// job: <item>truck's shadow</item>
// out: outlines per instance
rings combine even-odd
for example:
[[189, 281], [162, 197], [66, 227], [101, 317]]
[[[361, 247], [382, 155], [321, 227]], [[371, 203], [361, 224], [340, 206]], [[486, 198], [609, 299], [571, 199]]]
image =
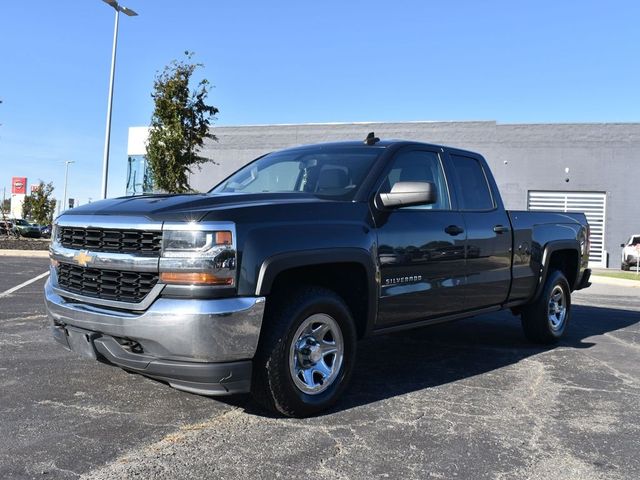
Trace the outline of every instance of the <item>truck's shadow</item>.
[[[335, 410], [346, 409], [414, 391], [445, 384], [495, 370], [556, 347], [541, 347], [528, 343], [523, 336], [519, 318], [504, 312], [449, 323], [370, 339], [362, 343], [351, 389]], [[576, 305], [572, 313], [572, 322], [566, 336], [558, 345], [573, 348], [589, 348], [595, 344], [587, 339], [640, 322], [640, 312]]]
[[[519, 319], [506, 312], [502, 312], [449, 323], [370, 338], [359, 344], [358, 357], [351, 388], [333, 409], [327, 414], [379, 401], [384, 399], [486, 373], [507, 366], [556, 347], [540, 347], [528, 343], [523, 336]], [[588, 338], [630, 326], [640, 321], [640, 312], [635, 311], [575, 305], [572, 311], [572, 321], [567, 336], [558, 345], [571, 348], [589, 348], [594, 345]], [[250, 400], [244, 398], [230, 401], [255, 414], [264, 415]]]

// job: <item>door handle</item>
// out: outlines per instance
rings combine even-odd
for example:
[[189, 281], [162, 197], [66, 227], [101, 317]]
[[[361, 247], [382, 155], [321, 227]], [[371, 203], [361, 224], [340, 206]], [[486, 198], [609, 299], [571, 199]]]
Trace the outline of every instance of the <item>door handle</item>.
[[464, 229], [458, 226], [454, 225], [451, 225], [447, 227], [443, 230], [448, 234], [454, 236], [458, 235], [464, 232]]
[[510, 228], [502, 225], [496, 225], [495, 227], [494, 225], [493, 231], [498, 234], [501, 234], [506, 233], [510, 231]]

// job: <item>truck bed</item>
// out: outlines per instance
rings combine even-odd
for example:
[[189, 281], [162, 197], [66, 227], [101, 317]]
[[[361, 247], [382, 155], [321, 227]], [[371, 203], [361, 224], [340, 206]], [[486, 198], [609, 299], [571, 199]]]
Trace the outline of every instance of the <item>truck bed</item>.
[[[586, 216], [582, 213], [548, 212], [535, 212], [520, 210], [507, 210], [511, 224], [513, 240], [512, 285], [508, 301], [511, 302], [529, 299], [534, 293], [540, 280], [540, 274], [543, 264], [544, 247], [551, 243], [558, 247], [574, 248], [582, 246], [582, 251], [586, 253], [579, 259], [576, 268], [585, 267], [588, 262], [588, 224]], [[579, 279], [569, 279], [572, 289], [575, 285], [571, 284]]]

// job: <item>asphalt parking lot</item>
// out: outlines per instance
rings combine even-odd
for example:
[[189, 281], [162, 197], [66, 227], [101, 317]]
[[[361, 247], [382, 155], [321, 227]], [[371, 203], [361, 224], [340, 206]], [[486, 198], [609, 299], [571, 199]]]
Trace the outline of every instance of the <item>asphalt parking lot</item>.
[[[44, 278], [0, 299], [0, 479], [17, 478], [324, 478], [599, 479], [640, 479], [640, 288], [596, 284], [574, 296], [573, 320], [568, 337], [557, 348], [537, 348], [524, 342], [518, 319], [506, 312], [372, 339], [361, 343], [353, 387], [335, 410], [321, 417], [303, 420], [266, 417], [246, 396], [217, 400], [176, 391], [166, 385], [110, 366], [75, 357], [52, 341], [42, 303]], [[43, 258], [0, 257], [0, 293], [46, 271], [48, 262]]]

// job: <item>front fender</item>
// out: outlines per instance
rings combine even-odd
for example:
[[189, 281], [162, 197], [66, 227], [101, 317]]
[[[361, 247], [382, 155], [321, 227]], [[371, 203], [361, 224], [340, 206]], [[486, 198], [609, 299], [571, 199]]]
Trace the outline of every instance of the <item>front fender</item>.
[[269, 295], [275, 279], [281, 273], [294, 268], [307, 267], [326, 264], [355, 263], [363, 267], [366, 275], [367, 300], [366, 311], [366, 324], [364, 328], [364, 335], [368, 335], [372, 331], [377, 315], [379, 292], [379, 270], [375, 261], [375, 253], [362, 248], [346, 248], [330, 248], [289, 252], [275, 255], [265, 259], [260, 268], [256, 284], [255, 295], [261, 297]]
[[283, 253], [267, 258], [262, 264], [259, 271], [255, 292], [255, 296], [264, 296], [269, 294], [274, 280], [281, 272], [294, 268], [333, 263], [357, 263], [365, 269], [370, 290], [376, 290], [376, 270], [372, 255], [369, 251], [359, 248], [329, 248], [325, 249], [306, 250]]

